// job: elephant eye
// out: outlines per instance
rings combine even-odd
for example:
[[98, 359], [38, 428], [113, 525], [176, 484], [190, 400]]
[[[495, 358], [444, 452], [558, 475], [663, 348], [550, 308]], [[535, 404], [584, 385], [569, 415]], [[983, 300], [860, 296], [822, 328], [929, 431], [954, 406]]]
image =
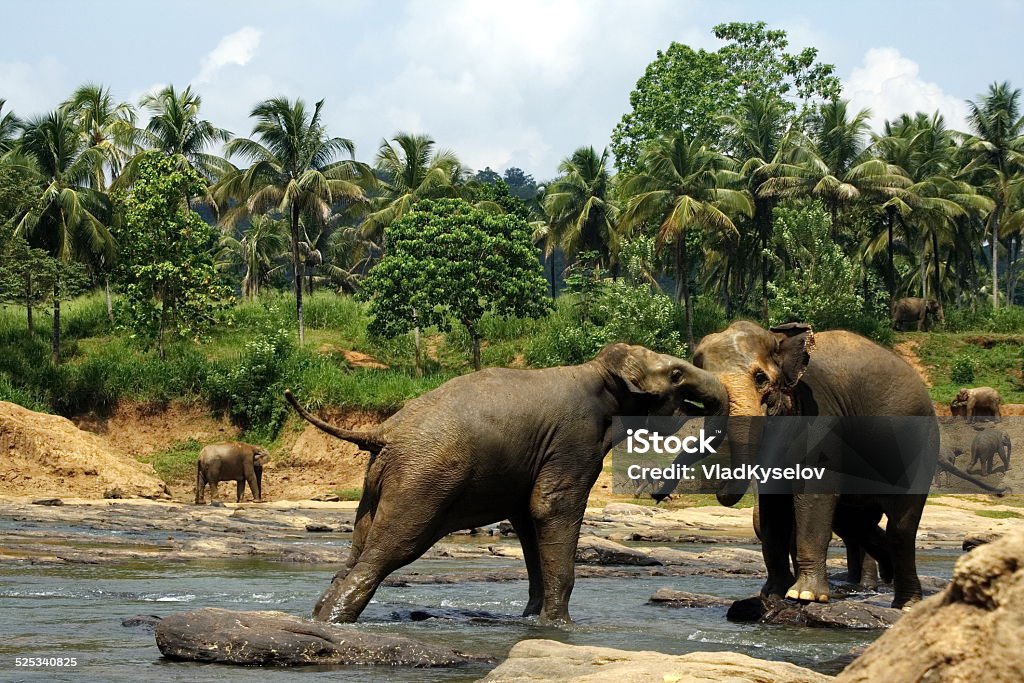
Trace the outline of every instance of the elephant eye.
[[757, 370], [754, 374], [754, 380], [756, 385], [759, 390], [763, 388], [768, 385], [769, 381], [769, 377], [765, 372], [761, 370]]
[[673, 384], [677, 384], [682, 381], [683, 375], [683, 371], [678, 368], [671, 370], [670, 376], [670, 380]]

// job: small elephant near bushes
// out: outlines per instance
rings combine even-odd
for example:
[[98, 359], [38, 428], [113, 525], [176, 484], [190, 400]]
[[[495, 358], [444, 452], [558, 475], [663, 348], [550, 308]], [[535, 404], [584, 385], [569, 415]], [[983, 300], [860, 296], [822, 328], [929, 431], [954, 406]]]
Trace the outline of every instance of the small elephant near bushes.
[[239, 442], [208, 445], [201, 450], [197, 463], [197, 473], [195, 497], [195, 505], [203, 504], [206, 485], [211, 487], [211, 500], [216, 500], [219, 481], [233, 480], [237, 482], [236, 502], [242, 502], [246, 483], [249, 486], [254, 502], [262, 502], [262, 479], [263, 467], [270, 455], [261, 447]]

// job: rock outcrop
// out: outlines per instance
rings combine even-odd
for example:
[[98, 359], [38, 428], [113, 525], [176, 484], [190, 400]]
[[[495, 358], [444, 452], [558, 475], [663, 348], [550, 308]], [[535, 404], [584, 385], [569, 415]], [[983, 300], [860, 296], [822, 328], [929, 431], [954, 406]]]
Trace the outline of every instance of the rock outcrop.
[[69, 420], [60, 416], [34, 412], [16, 404], [0, 401], [0, 495], [10, 496], [103, 498], [107, 492], [117, 489], [122, 497], [168, 498], [169, 492], [151, 465], [141, 463], [130, 457], [110, 451], [99, 436], [79, 429]]
[[700, 652], [683, 655], [669, 655], [655, 652], [622, 650], [600, 647], [574, 646], [549, 640], [523, 640], [514, 646], [506, 660], [483, 679], [481, 683], [536, 683], [542, 681], [584, 681], [588, 683], [646, 683], [651, 681], [681, 683], [828, 683], [835, 679], [789, 663], [762, 660], [731, 652]]
[[898, 624], [876, 641], [838, 677], [837, 682], [848, 683], [886, 680], [903, 681], [1011, 683], [1024, 680], [1024, 657], [1020, 645], [1024, 638], [1024, 529], [1017, 529], [990, 543], [977, 547], [956, 562], [951, 583], [942, 592], [927, 599], [912, 609]]
[[207, 608], [165, 616], [156, 626], [155, 637], [160, 652], [169, 659], [253, 666], [295, 666], [317, 664], [384, 665], [418, 667], [452, 667], [470, 662], [470, 658], [456, 651], [407, 638], [379, 633], [362, 633], [351, 628], [335, 626], [278, 612], [238, 612], [221, 609]]

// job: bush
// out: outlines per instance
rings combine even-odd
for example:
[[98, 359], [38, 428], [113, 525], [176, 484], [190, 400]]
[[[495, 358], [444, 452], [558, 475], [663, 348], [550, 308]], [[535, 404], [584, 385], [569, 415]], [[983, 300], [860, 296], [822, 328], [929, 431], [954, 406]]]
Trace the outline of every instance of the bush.
[[978, 365], [977, 361], [969, 355], [965, 354], [961, 354], [956, 357], [951, 365], [950, 378], [952, 382], [959, 384], [969, 384], [973, 383]]
[[589, 322], [571, 322], [552, 328], [546, 333], [535, 338], [528, 347], [525, 356], [530, 365], [538, 367], [547, 367], [579, 364], [591, 360], [606, 342], [604, 330]]
[[605, 343], [618, 342], [641, 345], [659, 352], [679, 356], [685, 355], [685, 347], [680, 337], [675, 304], [670, 297], [660, 292], [654, 292], [646, 285], [635, 286], [619, 281], [606, 286], [597, 303], [595, 321], [602, 325]]
[[[723, 330], [728, 326], [729, 321], [724, 308], [714, 296], [702, 294], [692, 298], [692, 322], [695, 342], [699, 343], [700, 339], [709, 334]], [[680, 308], [679, 324], [681, 329], [685, 322], [684, 314]]]

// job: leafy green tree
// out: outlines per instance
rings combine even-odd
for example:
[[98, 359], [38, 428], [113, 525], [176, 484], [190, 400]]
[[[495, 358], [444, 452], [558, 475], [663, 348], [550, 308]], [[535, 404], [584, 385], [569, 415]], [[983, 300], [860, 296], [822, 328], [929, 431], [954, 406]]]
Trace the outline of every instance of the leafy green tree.
[[361, 226], [363, 235], [377, 241], [385, 232], [387, 227], [406, 213], [418, 202], [425, 199], [452, 198], [460, 196], [460, 187], [464, 170], [455, 154], [447, 150], [437, 150], [435, 141], [428, 136], [398, 132], [391, 141], [382, 141], [375, 160], [375, 165], [380, 180], [377, 195], [372, 199], [371, 212], [367, 214]]
[[832, 65], [817, 62], [817, 50], [809, 47], [797, 54], [787, 53], [788, 39], [785, 30], [767, 30], [765, 22], [720, 24], [713, 29], [715, 36], [727, 43], [715, 53], [699, 50], [674, 42], [649, 65], [630, 96], [631, 111], [624, 115], [612, 134], [612, 149], [619, 169], [634, 171], [645, 142], [669, 132], [684, 131], [693, 137], [714, 141], [722, 138], [722, 116], [735, 115], [738, 103], [747, 93], [759, 97], [770, 96], [781, 99], [786, 117], [798, 116], [797, 101], [805, 108], [814, 101], [838, 98], [840, 86]]
[[988, 230], [991, 253], [993, 308], [998, 308], [998, 249], [1002, 225], [1008, 211], [1012, 209], [1014, 185], [1017, 177], [1024, 169], [1024, 120], [1020, 103], [1021, 91], [1004, 82], [992, 84], [978, 102], [968, 101], [970, 111], [968, 119], [972, 134], [962, 144], [969, 161], [962, 173], [974, 180], [995, 203], [988, 217]]
[[493, 170], [488, 166], [484, 169], [476, 173], [473, 178], [477, 183], [484, 184], [493, 184], [501, 180], [501, 175]]
[[271, 218], [262, 214], [251, 218], [248, 228], [236, 236], [224, 234], [219, 240], [218, 265], [222, 270], [240, 264], [244, 271], [241, 286], [243, 296], [253, 300], [259, 295], [260, 289], [268, 284], [272, 275], [281, 269], [280, 259], [288, 253], [288, 233], [286, 221]]
[[486, 313], [501, 317], [538, 317], [546, 311], [545, 284], [528, 224], [517, 216], [483, 211], [460, 199], [442, 199], [420, 202], [387, 229], [388, 251], [365, 278], [363, 291], [369, 299], [370, 331], [388, 337], [404, 334], [418, 327], [435, 326], [442, 330], [450, 329], [453, 322], [464, 326], [472, 342], [472, 366], [479, 371], [482, 334], [479, 323]]
[[[282, 96], [258, 103], [249, 115], [257, 121], [252, 131], [255, 139], [235, 138], [224, 148], [229, 157], [239, 155], [252, 161], [251, 167], [228, 174], [213, 191], [220, 204], [234, 198], [238, 203], [224, 214], [222, 222], [230, 226], [241, 217], [273, 212], [285, 216], [288, 221], [291, 242], [293, 291], [296, 301], [299, 344], [304, 343], [304, 332], [302, 288], [306, 256], [313, 250], [302, 226], [321, 225], [329, 219], [334, 203], [347, 202], [361, 203], [366, 200], [364, 188], [370, 180], [368, 168], [354, 160], [354, 145], [350, 139], [329, 136], [321, 117], [324, 100], [317, 102], [310, 113], [302, 99], [290, 101]], [[338, 158], [348, 154], [349, 159]]]
[[194, 338], [202, 334], [229, 298], [229, 289], [220, 283], [211, 250], [216, 238], [214, 229], [189, 207], [184, 198], [199, 193], [206, 184], [201, 175], [190, 167], [180, 165], [174, 158], [151, 151], [139, 156], [135, 184], [121, 202], [123, 221], [119, 234], [122, 251], [117, 270], [117, 278], [124, 292], [126, 320], [133, 336], [155, 343], [160, 357], [164, 359], [166, 338], [171, 335], [183, 338]]
[[687, 246], [689, 232], [700, 231], [705, 234], [723, 233], [734, 239], [738, 233], [733, 217], [753, 214], [753, 203], [747, 190], [735, 189], [738, 178], [728, 158], [685, 133], [679, 132], [661, 138], [649, 144], [640, 159], [641, 171], [624, 181], [623, 193], [628, 199], [622, 222], [630, 227], [656, 226], [658, 244], [672, 244], [675, 255], [676, 300], [684, 302], [688, 344], [693, 348], [692, 308], [690, 296], [690, 263]]
[[618, 250], [620, 238], [618, 220], [618, 209], [611, 200], [610, 191], [609, 152], [605, 149], [599, 155], [593, 147], [580, 147], [559, 165], [560, 177], [547, 188], [544, 198], [544, 210], [561, 247], [567, 255], [574, 255], [579, 251], [596, 252], [601, 265], [607, 267]]
[[533, 176], [527, 173], [520, 168], [512, 166], [506, 169], [502, 178], [509, 188], [510, 193], [528, 204], [535, 201], [538, 193], [538, 185]]
[[482, 208], [493, 208], [505, 213], [511, 213], [524, 220], [530, 220], [531, 212], [524, 201], [511, 193], [507, 184], [500, 177], [492, 183], [479, 184], [472, 188], [471, 193], [472, 200]]
[[116, 179], [127, 162], [138, 150], [137, 140], [139, 133], [135, 126], [136, 116], [134, 108], [128, 103], [115, 101], [108, 87], [90, 83], [78, 88], [62, 106], [72, 114], [88, 146], [101, 150], [105, 158], [105, 165], [94, 169], [93, 187], [105, 191], [107, 187], [106, 171], [112, 179]]
[[[69, 112], [60, 109], [49, 114], [20, 122], [21, 136], [13, 166], [28, 177], [34, 188], [34, 198], [16, 222], [15, 234], [25, 237], [32, 246], [42, 249], [65, 265], [92, 252], [112, 258], [116, 244], [104, 222], [111, 211], [106, 194], [90, 187], [96, 167], [103, 163], [102, 152], [87, 145]], [[60, 356], [60, 333], [61, 269], [57, 268], [52, 280], [53, 312], [52, 357], [56, 363]]]

